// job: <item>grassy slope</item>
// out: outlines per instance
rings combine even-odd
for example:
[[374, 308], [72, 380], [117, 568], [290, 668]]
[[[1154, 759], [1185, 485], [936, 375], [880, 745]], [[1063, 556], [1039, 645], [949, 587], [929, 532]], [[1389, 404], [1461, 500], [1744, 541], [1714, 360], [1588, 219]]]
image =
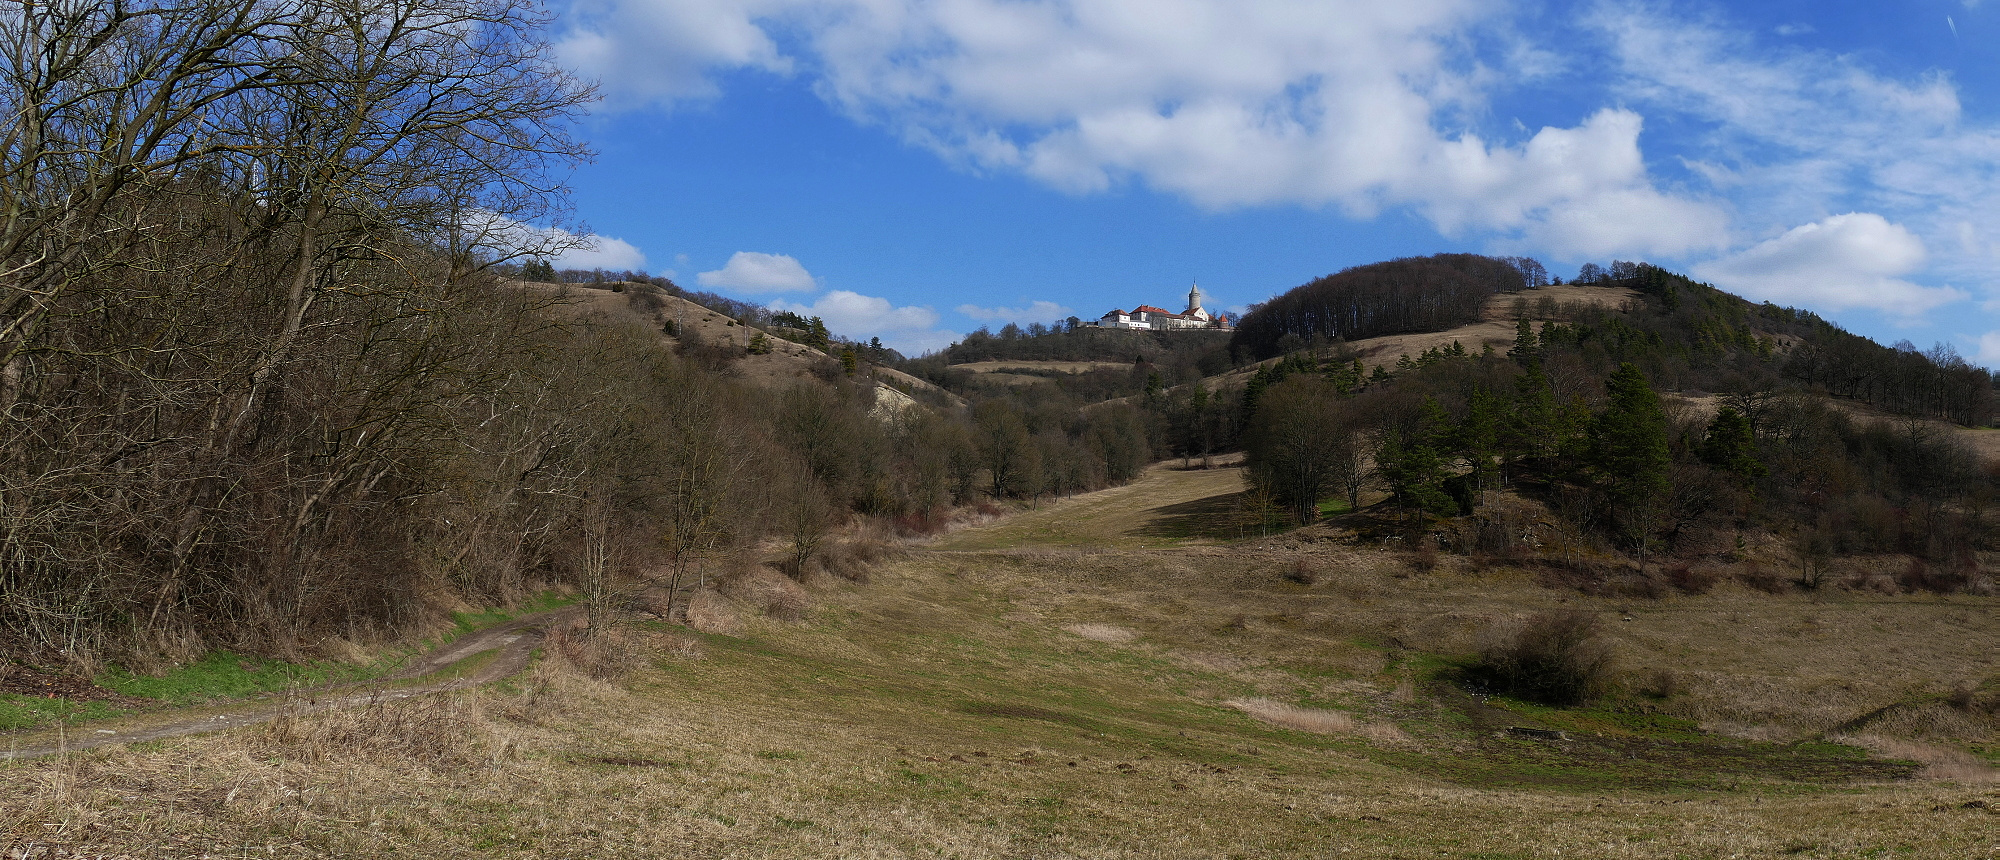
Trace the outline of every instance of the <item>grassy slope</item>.
[[[289, 722], [243, 733], [15, 766], [0, 776], [0, 833], [152, 856], [196, 856], [257, 846], [253, 856], [592, 857], [1439, 857], [1989, 856], [2000, 784], [1899, 779], [1913, 768], [1817, 739], [1848, 718], [1904, 700], [1902, 736], [1933, 735], [1930, 753], [1981, 727], [1955, 726], [1924, 698], [1956, 680], [1999, 680], [2000, 618], [1991, 599], [1776, 598], [1733, 591], [1619, 607], [1539, 588], [1517, 573], [1445, 568], [1418, 575], [1390, 555], [1301, 540], [1157, 548], [1172, 510], [1233, 492], [1235, 473], [1155, 470], [1138, 486], [1067, 501], [953, 536], [880, 567], [870, 585], [820, 584], [821, 605], [799, 625], [752, 619], [742, 638], [650, 630], [648, 667], [613, 687], [546, 662], [507, 690]], [[1467, 650], [1487, 621], [1560, 603], [1630, 612], [1613, 630], [1629, 669], [1677, 668], [1687, 689], [1662, 703], [1567, 713], [1471, 698], [1429, 679]], [[1316, 735], [1263, 724], [1223, 703], [1255, 697], [1340, 712], [1350, 731]], [[1509, 724], [1564, 729], [1578, 740], [1554, 743], [1495, 736]], [[1302, 561], [1318, 576], [1310, 587], [1280, 579]]]

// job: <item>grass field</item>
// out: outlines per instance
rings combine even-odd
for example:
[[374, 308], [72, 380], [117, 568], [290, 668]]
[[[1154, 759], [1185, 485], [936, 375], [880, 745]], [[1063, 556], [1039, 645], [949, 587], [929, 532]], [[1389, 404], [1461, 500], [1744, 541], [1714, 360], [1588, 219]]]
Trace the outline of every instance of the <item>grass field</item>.
[[[1529, 573], [1447, 561], [1421, 573], [1396, 554], [1305, 534], [1240, 540], [1187, 527], [1241, 488], [1236, 471], [1155, 468], [1138, 485], [1044, 505], [885, 560], [866, 583], [818, 582], [805, 621], [780, 623], [724, 601], [740, 636], [637, 623], [626, 634], [650, 656], [642, 670], [605, 682], [552, 657], [500, 688], [287, 720], [256, 729], [6, 766], [0, 773], [0, 847], [61, 845], [86, 856], [789, 857], [1442, 857], [2000, 857], [2000, 784], [1983, 758], [1996, 748], [1994, 719], [1950, 704], [1954, 688], [2000, 689], [2000, 603], [1967, 597], [1887, 597], [1831, 592], [1774, 596], [1722, 587], [1707, 595], [1618, 603], [1540, 587]], [[1558, 605], [1602, 613], [1628, 686], [1588, 709], [1557, 709], [1471, 694], [1452, 680], [1489, 628]], [[1667, 672], [1673, 689], [1643, 691]]]

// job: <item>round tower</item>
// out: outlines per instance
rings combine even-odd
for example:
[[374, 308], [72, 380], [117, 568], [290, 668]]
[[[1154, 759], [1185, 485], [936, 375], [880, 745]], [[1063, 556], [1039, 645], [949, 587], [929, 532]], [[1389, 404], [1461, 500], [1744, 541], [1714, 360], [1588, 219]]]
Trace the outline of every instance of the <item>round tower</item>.
[[1188, 297], [1187, 308], [1185, 312], [1191, 314], [1202, 310], [1201, 300], [1202, 296], [1197, 283], [1194, 283], [1191, 287]]

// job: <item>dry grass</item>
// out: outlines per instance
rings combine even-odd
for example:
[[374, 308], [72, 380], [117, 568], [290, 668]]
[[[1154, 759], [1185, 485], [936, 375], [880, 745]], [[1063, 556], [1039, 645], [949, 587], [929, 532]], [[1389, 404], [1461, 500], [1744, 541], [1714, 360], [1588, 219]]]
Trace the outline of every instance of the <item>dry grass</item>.
[[1407, 736], [1393, 725], [1379, 725], [1364, 723], [1343, 712], [1299, 707], [1263, 698], [1231, 699], [1224, 703], [1264, 722], [1287, 729], [1318, 734], [1361, 736], [1380, 742], [1393, 742], [1407, 740]]
[[[877, 564], [867, 585], [826, 577], [813, 584], [816, 608], [800, 622], [765, 621], [744, 600], [704, 594], [690, 614], [730, 618], [731, 636], [676, 630], [651, 642], [647, 663], [614, 685], [573, 665], [558, 648], [513, 684], [477, 694], [428, 697], [367, 712], [302, 716], [285, 726], [0, 766], [0, 847], [55, 844], [86, 856], [179, 857], [1106, 857], [1990, 857], [2000, 786], [1973, 781], [1971, 746], [1996, 740], [1989, 713], [1948, 704], [1956, 687], [1991, 691], [2000, 656], [1968, 644], [2000, 641], [2000, 615], [1992, 598], [1866, 595], [1842, 591], [1768, 596], [1725, 581], [1708, 593], [1629, 603], [1542, 588], [1528, 572], [1445, 563], [1418, 576], [1393, 555], [1302, 536], [1232, 545], [1132, 550], [1128, 522], [1148, 505], [1128, 498], [1124, 512], [1065, 527], [1073, 547], [918, 551]], [[1431, 681], [1493, 621], [1561, 607], [1597, 612], [1630, 672], [1674, 671], [1665, 699], [1633, 694], [1618, 707], [1576, 712], [1482, 706]], [[1806, 742], [1900, 702], [1850, 735], [1888, 755], [1929, 759], [1921, 780], [1792, 777], [1783, 769], [1860, 760], [1824, 745], [1764, 747], [1696, 733], [1673, 717]], [[1676, 745], [1714, 744], [1749, 768], [1698, 760], [1651, 767], [1646, 720], [1668, 720]], [[947, 539], [981, 547], [991, 529], [1031, 535], [1072, 514], [1062, 508], [1023, 513]], [[1593, 740], [1562, 744], [1494, 737], [1493, 725], [1550, 725]], [[1144, 497], [1197, 495], [1178, 472], [1151, 472]], [[1065, 628], [1092, 624], [1138, 634], [1114, 649]], [[1310, 585], [1282, 577], [1302, 558], [1317, 572]]]
[[1114, 625], [1098, 623], [1077, 623], [1063, 626], [1064, 630], [1086, 639], [1112, 644], [1126, 644], [1138, 638], [1136, 631]]
[[1143, 482], [1040, 503], [1037, 508], [980, 528], [959, 530], [931, 544], [936, 549], [969, 550], [1039, 547], [1152, 547], [1215, 543], [1212, 539], [1180, 537], [1155, 528], [1177, 506], [1225, 499], [1243, 491], [1242, 469], [1236, 465], [1204, 470], [1176, 469], [1177, 460], [1151, 466]]

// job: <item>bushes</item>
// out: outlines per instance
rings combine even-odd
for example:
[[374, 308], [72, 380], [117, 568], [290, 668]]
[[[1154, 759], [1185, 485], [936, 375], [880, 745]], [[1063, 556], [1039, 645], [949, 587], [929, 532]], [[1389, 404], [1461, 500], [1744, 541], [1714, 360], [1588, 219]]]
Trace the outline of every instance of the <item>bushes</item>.
[[1570, 611], [1536, 614], [1515, 627], [1501, 631], [1483, 646], [1474, 673], [1498, 691], [1553, 705], [1580, 705], [1603, 691], [1608, 681], [1612, 662], [1611, 648], [1601, 637], [1597, 618], [1588, 612]]

